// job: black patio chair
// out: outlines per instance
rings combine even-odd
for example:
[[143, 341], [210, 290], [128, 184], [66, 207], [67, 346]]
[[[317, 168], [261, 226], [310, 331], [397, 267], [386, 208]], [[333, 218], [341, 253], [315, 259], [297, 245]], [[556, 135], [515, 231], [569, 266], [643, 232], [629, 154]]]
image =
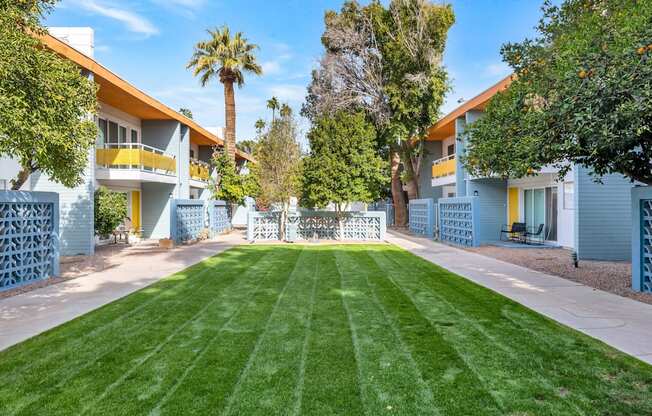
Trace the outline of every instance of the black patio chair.
[[[500, 232], [500, 241], [515, 241], [522, 242], [523, 236], [527, 231], [525, 223], [518, 222], [514, 222], [511, 226], [509, 225], [503, 225]], [[506, 235], [507, 240], [503, 240], [503, 235]]]
[[525, 244], [531, 244], [544, 245], [544, 224], [540, 224], [536, 229], [534, 227], [530, 227], [524, 234]]

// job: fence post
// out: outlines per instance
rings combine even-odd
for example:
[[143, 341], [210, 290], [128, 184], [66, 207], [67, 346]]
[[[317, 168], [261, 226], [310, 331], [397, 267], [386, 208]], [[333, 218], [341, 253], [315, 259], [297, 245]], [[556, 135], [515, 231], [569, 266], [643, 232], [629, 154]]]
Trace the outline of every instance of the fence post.
[[631, 195], [632, 219], [632, 289], [639, 292], [652, 292], [652, 187], [642, 186], [632, 188]]

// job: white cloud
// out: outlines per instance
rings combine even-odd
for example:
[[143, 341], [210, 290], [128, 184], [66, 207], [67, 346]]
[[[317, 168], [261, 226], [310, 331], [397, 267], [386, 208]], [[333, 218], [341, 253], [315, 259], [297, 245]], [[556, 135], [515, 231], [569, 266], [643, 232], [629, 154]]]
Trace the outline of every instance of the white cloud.
[[497, 76], [508, 75], [511, 71], [511, 69], [507, 63], [503, 62], [493, 63], [488, 65], [485, 69], [485, 74], [493, 77]]
[[152, 2], [158, 6], [166, 8], [176, 12], [188, 18], [195, 18], [196, 12], [206, 4], [206, 0], [152, 0]]
[[306, 95], [306, 87], [302, 85], [286, 84], [281, 84], [273, 86], [268, 87], [269, 95], [278, 97], [281, 102], [285, 101], [294, 102], [302, 102]]
[[263, 75], [273, 75], [277, 74], [281, 72], [281, 63], [275, 60], [273, 61], [268, 61], [264, 62], [261, 64], [263, 71]]
[[79, 6], [86, 10], [118, 21], [126, 25], [130, 31], [142, 34], [149, 36], [154, 35], [159, 33], [158, 28], [153, 25], [149, 20], [130, 11], [125, 9], [92, 0], [85, 0], [77, 2]]

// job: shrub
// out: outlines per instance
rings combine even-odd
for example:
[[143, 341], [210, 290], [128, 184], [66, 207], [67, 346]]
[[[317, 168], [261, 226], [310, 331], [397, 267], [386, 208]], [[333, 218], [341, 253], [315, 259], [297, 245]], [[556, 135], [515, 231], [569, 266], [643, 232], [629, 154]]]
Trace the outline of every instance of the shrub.
[[95, 233], [103, 237], [107, 236], [124, 220], [127, 215], [127, 208], [126, 193], [112, 191], [103, 186], [96, 190], [94, 201], [95, 223]]

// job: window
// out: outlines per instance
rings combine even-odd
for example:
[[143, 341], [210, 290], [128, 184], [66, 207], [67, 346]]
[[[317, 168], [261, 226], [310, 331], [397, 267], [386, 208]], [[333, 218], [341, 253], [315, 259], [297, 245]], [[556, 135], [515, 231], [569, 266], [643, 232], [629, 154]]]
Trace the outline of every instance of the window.
[[450, 144], [452, 145], [448, 145], [447, 150], [447, 154], [448, 156], [456, 154], [455, 153], [455, 144]]
[[107, 138], [107, 121], [104, 119], [99, 119], [98, 122], [98, 128], [99, 132], [98, 136], [97, 143], [101, 145], [105, 143]]
[[564, 182], [563, 185], [563, 191], [564, 195], [563, 202], [564, 209], [574, 209], [574, 182]]
[[138, 141], [138, 132], [139, 131], [131, 129], [131, 142], [133, 143], [137, 143]]
[[126, 127], [120, 126], [119, 129], [119, 142], [122, 143], [126, 143], [127, 139], [127, 129]]
[[112, 143], [118, 143], [118, 124], [114, 122], [110, 121], [108, 123], [108, 138], [107, 142]]
[[190, 158], [195, 158], [194, 150], [192, 149], [190, 149]]

